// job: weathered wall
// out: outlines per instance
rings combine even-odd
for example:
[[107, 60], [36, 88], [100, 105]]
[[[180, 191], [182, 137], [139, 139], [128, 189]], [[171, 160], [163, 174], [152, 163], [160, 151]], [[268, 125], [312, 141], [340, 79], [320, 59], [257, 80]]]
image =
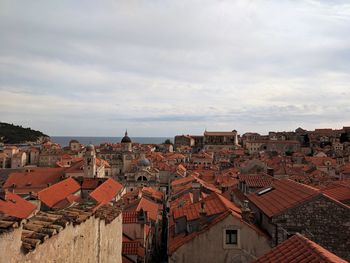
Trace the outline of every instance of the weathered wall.
[[[271, 249], [268, 244], [268, 240], [266, 236], [259, 234], [253, 229], [249, 227], [238, 219], [232, 216], [229, 216], [222, 221], [218, 223], [203, 233], [183, 245], [174, 252], [169, 259], [169, 262], [173, 263], [198, 262], [204, 263], [221, 262], [250, 262], [262, 255]], [[240, 248], [224, 248], [224, 229], [229, 226], [236, 226], [240, 231]]]
[[121, 256], [122, 242], [122, 217], [121, 214], [109, 224], [105, 225], [104, 221], [92, 216], [84, 222], [79, 225], [69, 225], [57, 235], [53, 236], [40, 245], [32, 252], [25, 254], [21, 251], [21, 237], [22, 229], [21, 227], [9, 233], [2, 234], [0, 237], [0, 263], [25, 262], [29, 263], [36, 262], [74, 263], [79, 262], [90, 263], [101, 262], [122, 262]]
[[350, 260], [350, 209], [340, 204], [321, 195], [320, 196], [293, 209], [288, 210], [287, 212], [273, 219], [273, 222], [278, 222], [278, 243], [280, 243], [287, 239], [286, 233], [282, 228], [291, 232], [299, 232], [315, 242], [339, 256], [347, 260]]

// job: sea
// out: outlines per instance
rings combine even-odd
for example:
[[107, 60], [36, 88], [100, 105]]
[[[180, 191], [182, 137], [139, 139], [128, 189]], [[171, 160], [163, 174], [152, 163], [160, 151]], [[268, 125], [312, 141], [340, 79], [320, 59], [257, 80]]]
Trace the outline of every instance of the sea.
[[[50, 137], [52, 142], [57, 143], [61, 145], [61, 147], [69, 146], [69, 142], [74, 139], [80, 142], [81, 144], [86, 145], [88, 144], [99, 145], [102, 143], [118, 143], [121, 141], [122, 137], [91, 137], [71, 136], [52, 136]], [[173, 138], [169, 137], [131, 137], [132, 142], [134, 142], [144, 144], [158, 144], [162, 143], [166, 140], [169, 139], [173, 142]]]

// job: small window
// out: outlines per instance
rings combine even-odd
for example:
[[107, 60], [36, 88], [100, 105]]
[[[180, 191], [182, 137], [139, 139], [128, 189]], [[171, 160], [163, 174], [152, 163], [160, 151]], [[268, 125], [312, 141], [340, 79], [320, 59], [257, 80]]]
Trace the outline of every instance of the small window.
[[229, 245], [236, 245], [238, 243], [237, 238], [237, 230], [226, 230], [226, 244]]

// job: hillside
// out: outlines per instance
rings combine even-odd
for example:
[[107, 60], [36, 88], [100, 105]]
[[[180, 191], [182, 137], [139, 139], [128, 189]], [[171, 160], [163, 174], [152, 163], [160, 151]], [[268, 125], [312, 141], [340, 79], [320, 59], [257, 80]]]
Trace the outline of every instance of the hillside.
[[8, 144], [13, 144], [29, 142], [41, 142], [44, 138], [48, 136], [43, 133], [39, 131], [33, 130], [30, 128], [24, 128], [21, 126], [0, 122], [0, 142]]

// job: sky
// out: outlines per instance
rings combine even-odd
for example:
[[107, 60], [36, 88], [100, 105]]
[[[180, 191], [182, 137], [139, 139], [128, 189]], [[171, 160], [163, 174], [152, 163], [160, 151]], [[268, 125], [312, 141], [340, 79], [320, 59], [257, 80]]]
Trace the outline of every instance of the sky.
[[338, 128], [350, 125], [350, 1], [332, 0], [195, 0], [96, 1], [80, 0], [34, 1], [0, 0], [0, 121], [31, 127], [53, 136], [122, 136], [126, 128], [131, 136], [173, 136], [177, 134], [201, 134], [205, 131], [229, 131], [235, 129], [240, 133], [254, 131], [265, 134], [269, 131], [289, 131], [301, 127], [308, 129], [327, 127]]

